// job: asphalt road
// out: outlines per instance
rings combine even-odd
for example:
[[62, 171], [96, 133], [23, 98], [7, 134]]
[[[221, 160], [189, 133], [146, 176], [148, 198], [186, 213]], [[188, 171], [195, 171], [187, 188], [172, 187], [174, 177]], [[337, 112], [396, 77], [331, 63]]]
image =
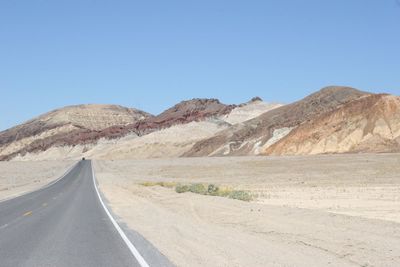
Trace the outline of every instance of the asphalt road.
[[128, 247], [106, 213], [99, 199], [94, 186], [90, 161], [81, 161], [62, 179], [50, 186], [23, 196], [0, 203], [0, 266], [53, 266], [109, 266], [140, 266]]

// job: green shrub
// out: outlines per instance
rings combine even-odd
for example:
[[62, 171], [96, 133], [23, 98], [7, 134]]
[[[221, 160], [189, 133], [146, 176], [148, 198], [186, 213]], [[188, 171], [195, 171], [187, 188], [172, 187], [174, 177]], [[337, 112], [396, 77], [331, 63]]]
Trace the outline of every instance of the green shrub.
[[234, 190], [229, 194], [229, 198], [245, 201], [251, 201], [253, 199], [251, 195], [247, 192], [242, 190]]
[[140, 185], [147, 187], [155, 186], [157, 184], [154, 182], [147, 181], [145, 182], [140, 183]]
[[177, 193], [181, 193], [188, 192], [189, 190], [189, 186], [185, 185], [178, 184], [177, 186], [176, 184], [175, 190]]
[[231, 188], [225, 187], [220, 187], [216, 193], [217, 196], [224, 197], [228, 197], [233, 190]]
[[176, 183], [174, 182], [160, 182], [159, 185], [163, 187], [170, 188], [172, 188], [176, 186]]
[[209, 183], [207, 192], [209, 195], [213, 195], [214, 196], [218, 195], [219, 187], [214, 185], [215, 184], [210, 184]]
[[226, 197], [233, 199], [244, 201], [251, 201], [255, 197], [248, 192], [243, 190], [233, 190], [232, 188], [224, 187], [219, 187], [214, 184], [206, 184], [197, 183], [188, 185], [182, 184], [177, 184], [173, 182], [144, 182], [140, 185], [147, 186], [160, 186], [164, 187], [171, 188], [175, 187], [175, 191], [178, 193], [191, 192], [196, 194], [207, 195], [215, 196]]
[[205, 195], [207, 194], [207, 190], [205, 186], [203, 184], [197, 183], [195, 184], [190, 185], [189, 191], [193, 193]]
[[145, 181], [147, 182], [143, 182], [139, 184], [146, 187], [159, 186], [168, 188], [172, 188], [176, 186], [176, 183], [174, 182], [159, 182]]

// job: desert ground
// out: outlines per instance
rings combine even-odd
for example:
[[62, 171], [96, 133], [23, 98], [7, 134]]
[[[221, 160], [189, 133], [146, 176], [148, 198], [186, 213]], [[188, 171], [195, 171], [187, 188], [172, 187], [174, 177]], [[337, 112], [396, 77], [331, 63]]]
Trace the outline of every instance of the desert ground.
[[[239, 157], [152, 159], [140, 160], [95, 160], [94, 165], [100, 189], [118, 218], [147, 239], [177, 266], [400, 266], [400, 154], [345, 154], [335, 155], [280, 157]], [[41, 187], [61, 176], [75, 162], [69, 161], [51, 161], [21, 162], [0, 162], [0, 199], [16, 196]], [[190, 185], [195, 183], [210, 184], [229, 190], [242, 190], [253, 196], [250, 202], [218, 196], [197, 194], [189, 192], [177, 193], [174, 187], [178, 185]]]
[[[95, 161], [95, 170], [100, 186], [116, 215], [151, 242], [177, 266], [400, 266], [400, 154], [347, 154], [298, 157], [250, 157], [194, 158], [108, 161]], [[154, 185], [161, 182], [170, 185], [200, 183], [249, 191], [255, 198], [250, 202], [215, 196], [187, 193], [178, 193], [172, 188]]]
[[73, 161], [44, 161], [28, 162], [30, 161], [23, 162], [16, 161], [12, 162], [0, 162], [0, 201], [6, 199], [14, 197], [37, 189], [55, 180], [63, 175], [74, 163]]

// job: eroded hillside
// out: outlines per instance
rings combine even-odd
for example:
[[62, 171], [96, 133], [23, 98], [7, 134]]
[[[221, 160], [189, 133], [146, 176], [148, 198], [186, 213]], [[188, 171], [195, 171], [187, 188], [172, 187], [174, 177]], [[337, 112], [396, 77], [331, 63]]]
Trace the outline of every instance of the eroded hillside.
[[139, 110], [110, 105], [84, 105], [67, 107], [53, 111], [20, 125], [0, 133], [0, 160], [11, 160], [77, 159], [83, 157], [102, 159], [126, 159], [242, 155], [302, 155], [328, 153], [383, 152], [400, 152], [400, 97], [384, 94], [370, 94], [350, 87], [330, 86], [310, 95], [299, 101], [286, 105], [266, 103], [257, 97], [246, 103], [238, 105], [226, 105], [215, 99], [194, 99], [183, 101], [155, 116]]

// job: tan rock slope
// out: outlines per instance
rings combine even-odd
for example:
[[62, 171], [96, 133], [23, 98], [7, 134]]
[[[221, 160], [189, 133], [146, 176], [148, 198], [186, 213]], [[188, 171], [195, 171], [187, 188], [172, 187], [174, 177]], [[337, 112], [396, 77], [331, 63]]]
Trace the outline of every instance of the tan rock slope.
[[[232, 111], [237, 106], [221, 104], [217, 99], [193, 99], [184, 101], [156, 116], [151, 115], [141, 111], [113, 106], [98, 106], [94, 105], [69, 107], [48, 113], [24, 124], [0, 133], [0, 160], [16, 159], [20, 160], [49, 159], [75, 159], [85, 155], [94, 157], [98, 154], [104, 155], [108, 150], [119, 151], [117, 144], [121, 143], [121, 148], [132, 147], [127, 151], [133, 151], [135, 146], [129, 142], [139, 136], [143, 136], [154, 132], [161, 131], [160, 139], [151, 137], [143, 139], [144, 145], [140, 146], [140, 142], [136, 142], [136, 147], [141, 146], [143, 153], [132, 152], [137, 157], [148, 157], [158, 155], [164, 155], [175, 156], [177, 152], [182, 153], [188, 149], [187, 145], [210, 136], [219, 130], [224, 129], [221, 125], [230, 125], [223, 121], [218, 121], [209, 125], [201, 124], [208, 129], [200, 130], [201, 125], [192, 127], [182, 127], [182, 130], [175, 126], [187, 124], [191, 122], [200, 122], [212, 118], [224, 116]], [[171, 144], [178, 147], [178, 151], [174, 150], [167, 150], [156, 153], [157, 147], [164, 148], [158, 145], [169, 141], [171, 137], [180, 140], [177, 144]], [[195, 133], [193, 137], [183, 139], [186, 130], [186, 137], [191, 132]], [[155, 147], [149, 147], [149, 140], [154, 140]], [[179, 130], [163, 131], [173, 126]], [[128, 152], [122, 155], [130, 156]], [[20, 131], [24, 133], [21, 138]], [[184, 151], [182, 146], [187, 147]]]
[[235, 108], [228, 114], [222, 117], [222, 119], [230, 124], [235, 124], [243, 122], [257, 117], [266, 112], [276, 108], [282, 106], [282, 104], [274, 103], [268, 103], [261, 100], [263, 99], [256, 97], [250, 101], [246, 103], [242, 104]]
[[171, 127], [173, 125], [189, 123], [195, 121], [201, 121], [209, 118], [221, 116], [228, 114], [237, 106], [233, 105], [226, 105], [215, 99], [191, 99], [193, 100], [183, 101], [159, 114], [159, 115], [137, 123], [131, 126], [130, 129], [131, 130], [139, 135], [143, 135], [147, 133]]
[[30, 121], [0, 133], [0, 160], [21, 160], [76, 159], [82, 156], [103, 159], [127, 159], [239, 155], [302, 155], [326, 153], [371, 152], [391, 152], [400, 151], [400, 102], [399, 97], [383, 94], [371, 94], [348, 87], [330, 86], [291, 104], [285, 105], [265, 103], [259, 97], [240, 105], [226, 105], [215, 99], [194, 99], [181, 102], [156, 116], [134, 109], [108, 105], [84, 105], [68, 107], [50, 112]]
[[[214, 100], [208, 100], [214, 107], [214, 112], [210, 112], [205, 116], [197, 117], [195, 121], [184, 123], [180, 122], [173, 125], [137, 138], [131, 135], [125, 137], [112, 144], [100, 141], [97, 146], [87, 152], [86, 157], [104, 159], [130, 159], [153, 158], [178, 157], [191, 149], [196, 142], [212, 137], [218, 132], [228, 128], [233, 124], [245, 121], [282, 105], [279, 104], [271, 104], [264, 102], [259, 98], [254, 98], [252, 101], [238, 106], [229, 106], [226, 108], [217, 108], [221, 105]], [[160, 118], [170, 118], [175, 121], [179, 118], [186, 118], [187, 121], [189, 116], [183, 115], [189, 110], [197, 110], [199, 106], [199, 99], [194, 102], [190, 103], [186, 101], [166, 111]], [[153, 118], [149, 120], [161, 120], [158, 118]], [[224, 114], [228, 109], [229, 113]]]
[[85, 154], [88, 158], [105, 159], [132, 159], [155, 158], [165, 158], [178, 157], [190, 149], [196, 142], [212, 136], [219, 131], [228, 128], [229, 124], [223, 121], [210, 119], [205, 121], [194, 121], [189, 123], [174, 125], [168, 128], [162, 129], [137, 138], [133, 138], [130, 136], [123, 138], [112, 144], [108, 142], [99, 141], [97, 145], [90, 150]]
[[367, 95], [341, 106], [336, 109], [318, 116], [312, 120], [307, 121], [292, 131], [284, 138], [264, 150], [261, 154], [272, 155], [302, 155], [326, 153], [367, 152], [400, 152], [400, 97], [382, 94], [376, 95]]
[[256, 155], [262, 153], [268, 147], [287, 135], [293, 129], [305, 122], [311, 120], [320, 115], [333, 110], [343, 105], [368, 94], [352, 88], [346, 87], [327, 87], [297, 102], [274, 109], [248, 121], [234, 125], [210, 138], [200, 141], [194, 145], [192, 149], [184, 154], [184, 156], [213, 156], [236, 155]]
[[7, 130], [0, 132], [0, 160], [5, 160], [10, 159], [18, 155], [22, 155], [29, 153], [44, 151], [54, 146], [76, 145], [82, 143], [90, 142], [92, 137], [102, 130], [109, 127], [116, 126], [121, 127], [153, 116], [142, 111], [114, 105], [77, 105], [55, 110], [40, 116], [27, 122]]

